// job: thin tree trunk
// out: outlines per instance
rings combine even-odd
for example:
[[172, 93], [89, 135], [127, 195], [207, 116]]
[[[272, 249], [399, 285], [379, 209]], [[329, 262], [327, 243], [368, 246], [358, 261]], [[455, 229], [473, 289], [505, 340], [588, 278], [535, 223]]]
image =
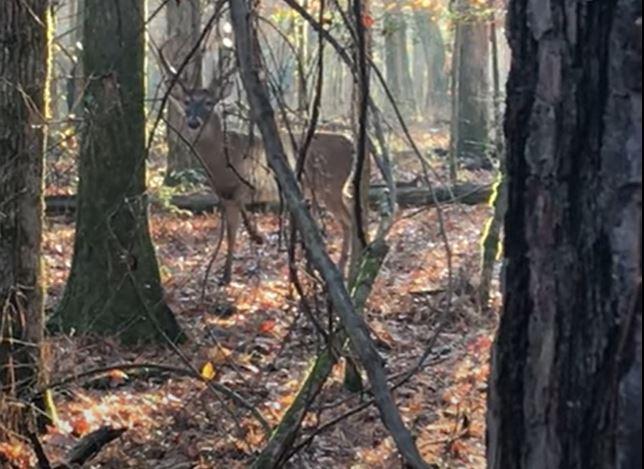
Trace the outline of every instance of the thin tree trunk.
[[145, 176], [145, 120], [143, 100], [144, 92], [144, 0], [86, 0], [83, 67], [87, 75], [93, 77], [86, 88], [85, 125], [81, 140], [76, 234], [71, 272], [58, 313], [58, 319], [64, 330], [85, 333], [115, 335], [126, 344], [179, 338], [180, 332], [173, 314], [164, 302], [157, 261], [149, 232]]
[[457, 158], [470, 160], [479, 165], [485, 164], [489, 142], [490, 108], [490, 90], [489, 39], [487, 19], [470, 0], [457, 0], [456, 46], [454, 52], [455, 56], [458, 60], [457, 64], [456, 99], [457, 111], [456, 115], [457, 137], [455, 141], [455, 152]]
[[418, 29], [418, 21], [417, 16], [422, 12], [415, 12], [414, 17], [416, 24], [416, 33], [412, 42], [412, 67], [413, 87], [414, 101], [420, 104], [417, 108], [418, 113], [417, 116], [420, 120], [424, 120], [426, 110], [422, 104], [426, 102], [428, 90], [426, 74], [427, 70], [427, 63], [424, 51], [424, 47]]
[[[0, 2], [0, 44], [11, 45], [0, 47], [0, 164], [0, 440], [6, 440], [15, 432], [24, 435], [42, 428], [43, 415], [33, 411], [32, 402], [19, 402], [46, 382], [47, 377], [43, 359], [42, 341], [44, 328], [43, 289], [41, 258], [43, 203], [43, 176], [46, 120], [48, 116], [49, 41], [50, 33], [48, 13], [49, 7], [47, 0], [27, 0], [21, 2], [11, 1]], [[43, 402], [35, 402], [42, 411], [46, 407]]]
[[84, 29], [84, 17], [83, 12], [85, 0], [75, 0], [70, 7], [70, 12], [72, 20], [70, 22], [73, 26], [74, 30], [71, 36], [71, 43], [70, 51], [74, 54], [75, 60], [72, 64], [67, 84], [67, 96], [68, 112], [71, 114], [77, 114], [82, 106], [82, 94], [84, 83], [84, 79], [82, 65], [80, 58], [82, 50], [83, 33]]
[[402, 86], [400, 74], [400, 69], [397, 56], [399, 48], [397, 42], [400, 38], [396, 31], [399, 26], [398, 21], [398, 15], [391, 11], [387, 11], [384, 16], [384, 31], [383, 29], [384, 41], [385, 75], [387, 81], [387, 85], [397, 102], [399, 102], [402, 94], [401, 90]]
[[[178, 46], [170, 60], [176, 66], [181, 63], [186, 55], [197, 41], [201, 31], [201, 7], [200, 0], [182, 0], [181, 2], [169, 1], [166, 6], [166, 27], [167, 37], [175, 41]], [[177, 175], [182, 171], [200, 167], [199, 163], [188, 146], [181, 137], [177, 135], [177, 131], [185, 131], [185, 125], [182, 112], [176, 105], [170, 105], [167, 110], [169, 126], [167, 131], [168, 149], [168, 157], [165, 183], [171, 185], [179, 182]], [[201, 53], [196, 53], [189, 64], [182, 73], [182, 79], [190, 87], [199, 88], [202, 83], [202, 62]]]
[[[299, 64], [297, 67], [298, 72], [297, 81], [297, 110], [304, 113], [308, 108], [307, 86], [307, 82], [305, 74], [307, 67], [308, 58], [307, 54], [308, 50], [307, 43], [307, 33], [306, 35], [307, 25], [299, 18], [294, 18], [295, 24], [295, 39], [297, 54], [296, 60]], [[308, 7], [308, 0], [304, 0], [303, 6], [306, 10]]]
[[411, 75], [411, 66], [407, 30], [408, 32], [407, 19], [403, 12], [400, 15], [400, 27], [397, 32], [399, 35], [399, 39], [397, 42], [399, 49], [397, 54], [399, 58], [400, 75], [402, 88], [402, 92], [401, 97], [403, 101], [405, 109], [412, 115], [416, 112], [416, 103], [413, 91], [414, 90], [413, 81]]
[[[371, 18], [371, 0], [361, 0], [360, 4], [355, 3], [351, 6], [352, 14], [347, 16], [353, 19], [356, 35], [355, 54], [354, 58], [358, 73], [358, 79], [354, 82], [353, 99], [354, 124], [353, 129], [356, 145], [356, 151], [355, 174], [353, 180], [353, 197], [355, 234], [352, 238], [351, 255], [349, 276], [350, 282], [357, 273], [362, 253], [368, 243], [368, 230], [369, 212], [368, 197], [370, 177], [370, 155], [367, 132], [369, 117], [368, 101], [370, 93], [370, 80], [371, 74], [368, 59], [371, 55], [372, 45], [372, 37], [371, 30], [365, 18]], [[360, 18], [356, 20], [356, 6], [360, 11]]]
[[505, 123], [509, 204], [505, 222], [505, 283], [504, 306], [493, 352], [488, 401], [487, 459], [489, 469], [629, 469], [642, 467], [641, 360], [641, 241], [642, 153], [641, 76], [641, 2], [637, 0], [586, 2], [511, 0], [509, 8], [509, 35], [513, 59], [508, 85]]
[[420, 10], [414, 14], [419, 37], [419, 45], [424, 59], [426, 70], [425, 84], [426, 90], [422, 100], [418, 96], [421, 110], [436, 119], [440, 118], [445, 111], [445, 107], [447, 103], [448, 89], [448, 81], [445, 72], [445, 44], [440, 29], [436, 20], [432, 18], [432, 12]]
[[493, 208], [493, 215], [484, 231], [482, 246], [482, 252], [481, 273], [479, 287], [479, 300], [482, 310], [487, 308], [489, 300], [495, 262], [499, 254], [501, 230], [507, 207], [507, 183], [505, 163], [505, 149], [501, 118], [501, 96], [496, 25], [493, 17], [490, 28], [491, 57], [492, 62], [494, 121], [495, 147], [495, 152], [499, 162], [499, 168], [494, 196], [491, 201]]
[[459, 100], [459, 88], [458, 84], [460, 79], [460, 58], [463, 39], [462, 29], [457, 26], [454, 32], [454, 45], [452, 55], [451, 80], [450, 86], [451, 98], [450, 138], [449, 165], [449, 169], [450, 181], [452, 185], [456, 185], [458, 181], [458, 161], [457, 157], [459, 134], [460, 108], [458, 104]]
[[414, 105], [413, 98], [413, 86], [410, 69], [410, 63], [407, 44], [407, 29], [405, 17], [398, 7], [385, 13], [384, 27], [385, 43], [385, 68], [388, 86], [399, 105], [408, 112], [413, 112]]

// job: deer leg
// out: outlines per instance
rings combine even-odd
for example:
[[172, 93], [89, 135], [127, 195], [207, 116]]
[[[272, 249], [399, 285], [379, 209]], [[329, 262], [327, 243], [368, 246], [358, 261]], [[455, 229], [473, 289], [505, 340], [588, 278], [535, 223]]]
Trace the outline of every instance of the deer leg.
[[238, 205], [233, 201], [224, 199], [222, 202], [224, 216], [226, 224], [227, 247], [227, 251], [223, 275], [220, 282], [223, 285], [230, 283], [232, 276], [232, 266], [236, 245], [236, 239], [241, 217], [241, 211]]
[[252, 219], [249, 216], [247, 211], [242, 207], [240, 207], [240, 210], [243, 222], [250, 236], [251, 240], [257, 244], [263, 244], [264, 240], [263, 236], [258, 232], [256, 225]]
[[342, 231], [342, 238], [341, 253], [338, 266], [343, 276], [346, 276], [346, 267], [349, 257], [350, 249], [353, 237], [354, 227], [352, 220], [353, 220], [351, 212], [346, 200], [343, 198], [338, 205], [339, 210], [337, 214], [337, 218], [341, 225]]

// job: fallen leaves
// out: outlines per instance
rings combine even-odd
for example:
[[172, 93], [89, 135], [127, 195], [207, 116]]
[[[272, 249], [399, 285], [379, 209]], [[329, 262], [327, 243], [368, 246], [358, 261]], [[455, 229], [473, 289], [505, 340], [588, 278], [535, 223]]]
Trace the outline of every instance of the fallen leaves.
[[200, 373], [201, 376], [204, 380], [209, 381], [213, 380], [215, 378], [216, 374], [214, 366], [212, 362], [208, 361], [202, 367]]
[[[204, 379], [224, 384], [255, 404], [272, 426], [277, 423], [292, 401], [319, 345], [314, 329], [303, 315], [296, 321], [298, 302], [289, 295], [286, 255], [277, 250], [277, 218], [273, 215], [257, 216], [259, 225], [269, 241], [264, 246], [251, 248], [245, 233], [241, 238], [237, 281], [224, 288], [216, 284], [216, 272], [223, 262], [223, 253], [216, 259], [203, 304], [199, 301], [205, 269], [220, 229], [217, 215], [186, 217], [156, 213], [150, 221], [164, 277], [167, 298], [191, 340], [180, 348]], [[111, 461], [121, 467], [170, 467], [188, 463], [198, 467], [244, 467], [264, 442], [264, 432], [255, 420], [222, 397], [213, 395], [207, 385], [191, 378], [171, 376], [141, 376], [116, 370], [107, 373], [109, 384], [101, 389], [73, 388], [71, 393], [57, 396], [62, 423], [42, 440], [48, 451], [64, 453], [82, 435], [108, 424], [130, 428], [119, 444], [105, 449], [98, 462]], [[485, 383], [490, 336], [487, 330], [477, 333], [481, 326], [462, 320], [463, 310], [470, 307], [465, 295], [453, 304], [450, 331], [439, 343], [450, 352], [441, 358], [449, 363], [427, 369], [395, 392], [405, 418], [420, 428], [419, 443], [428, 460], [473, 469], [481, 466]], [[392, 249], [364, 314], [393, 375], [416, 362], [443, 311], [447, 270], [445, 253], [440, 242], [435, 211], [429, 210], [410, 218], [400, 218], [390, 238]], [[392, 467], [397, 452], [379, 423], [378, 413], [371, 408], [317, 437], [301, 456], [313, 467], [320, 461], [328, 461], [328, 467]], [[56, 358], [53, 376], [83, 367], [98, 367], [125, 360], [176, 363], [174, 353], [149, 347], [131, 352], [122, 348], [114, 341], [63, 338], [51, 345]], [[450, 206], [445, 209], [455, 267], [476, 259], [477, 233], [490, 208]], [[60, 296], [69, 267], [74, 227], [58, 221], [48, 223], [45, 248], [50, 286], [50, 306]], [[354, 406], [359, 398], [343, 389], [344, 365], [340, 364], [318, 399], [316, 411], [306, 418], [302, 434]], [[330, 247], [336, 252], [339, 238], [337, 227], [329, 226]], [[327, 322], [327, 312], [321, 300], [318, 320]], [[228, 305], [225, 315], [215, 314], [220, 305]]]
[[31, 453], [30, 449], [26, 444], [16, 441], [12, 442], [0, 442], [0, 464], [3, 468], [5, 463], [12, 465], [7, 467], [13, 467], [16, 469], [28, 469], [30, 466]]

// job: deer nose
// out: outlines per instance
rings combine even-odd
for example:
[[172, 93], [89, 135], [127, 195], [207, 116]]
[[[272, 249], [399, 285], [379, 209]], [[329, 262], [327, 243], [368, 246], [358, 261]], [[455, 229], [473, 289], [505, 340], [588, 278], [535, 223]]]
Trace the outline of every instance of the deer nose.
[[198, 128], [200, 125], [199, 120], [195, 118], [196, 119], [189, 119], [187, 123], [190, 128], [194, 130]]

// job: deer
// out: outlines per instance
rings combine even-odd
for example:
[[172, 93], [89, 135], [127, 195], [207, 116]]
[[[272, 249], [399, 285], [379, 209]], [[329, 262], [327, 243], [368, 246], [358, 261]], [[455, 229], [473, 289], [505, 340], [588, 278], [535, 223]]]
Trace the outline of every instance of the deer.
[[[226, 68], [223, 64], [205, 88], [188, 87], [181, 79], [167, 61], [162, 53], [167, 43], [159, 49], [159, 58], [170, 83], [174, 83], [168, 93], [171, 104], [179, 107], [184, 120], [180, 136], [190, 145], [205, 171], [209, 184], [219, 199], [226, 231], [227, 248], [223, 274], [219, 282], [224, 285], [230, 283], [239, 227], [243, 223], [252, 241], [259, 244], [263, 243], [263, 237], [247, 213], [246, 206], [251, 201], [260, 202], [263, 194], [276, 192], [266, 188], [267, 184], [275, 186], [274, 180], [267, 166], [263, 144], [258, 136], [225, 128], [220, 108], [224, 100], [231, 94], [233, 82], [229, 79], [236, 70], [235, 65]], [[326, 208], [342, 229], [342, 242], [338, 267], [341, 272], [345, 271], [351, 247], [358, 246], [354, 220], [355, 216], [352, 199], [347, 190], [353, 172], [355, 149], [352, 140], [340, 133], [319, 131], [312, 136], [304, 162], [301, 181], [304, 193]], [[291, 150], [287, 155], [292, 168], [296, 159]], [[281, 135], [286, 144], [291, 136]]]

